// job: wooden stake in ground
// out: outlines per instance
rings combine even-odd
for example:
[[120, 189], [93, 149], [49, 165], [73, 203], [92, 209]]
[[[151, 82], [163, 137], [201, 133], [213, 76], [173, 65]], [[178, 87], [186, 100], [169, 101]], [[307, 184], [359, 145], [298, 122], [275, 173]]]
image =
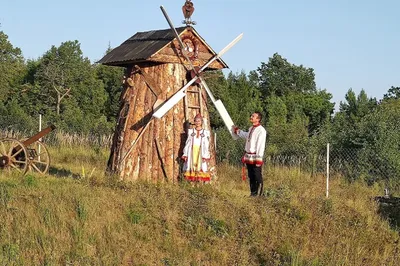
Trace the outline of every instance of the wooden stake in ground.
[[164, 176], [167, 181], [168, 179], [168, 177], [165, 170], [165, 166], [164, 161], [163, 159], [164, 155], [161, 148], [159, 143], [157, 139], [154, 139], [155, 145], [156, 143], [156, 148], [159, 160], [160, 160], [161, 168]]

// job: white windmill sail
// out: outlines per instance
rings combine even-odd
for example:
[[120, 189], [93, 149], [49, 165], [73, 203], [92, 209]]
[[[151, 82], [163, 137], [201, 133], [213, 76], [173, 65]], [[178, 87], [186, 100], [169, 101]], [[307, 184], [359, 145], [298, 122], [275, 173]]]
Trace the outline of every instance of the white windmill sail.
[[224, 123], [231, 135], [235, 140], [239, 138], [233, 131], [233, 127], [234, 125], [233, 121], [227, 111], [221, 100], [218, 100], [214, 102], [214, 104]]
[[206, 91], [213, 103], [221, 117], [224, 123], [231, 135], [234, 139], [237, 139], [238, 137], [233, 131], [233, 125], [234, 125], [233, 121], [227, 111], [221, 100], [215, 100], [215, 99], [211, 91], [206, 83], [202, 77], [200, 77], [201, 82], [204, 87]]
[[153, 114], [152, 116], [157, 118], [159, 119], [163, 117], [169, 110], [183, 98], [186, 94], [186, 88], [178, 91], [158, 108], [157, 109]]
[[[186, 89], [195, 82], [198, 78], [197, 76], [193, 78], [187, 83], [187, 84], [178, 91], [170, 98], [159, 108], [158, 108], [156, 112], [153, 113], [153, 116], [157, 118], [161, 118], [176, 104], [186, 95]], [[243, 33], [239, 35], [216, 55], [210, 60], [199, 70], [198, 69], [198, 74], [199, 74], [205, 70], [210, 64], [219, 58], [225, 53], [233, 46], [243, 37]]]
[[[232, 41], [198, 71], [194, 67], [190, 59], [184, 51], [183, 54], [186, 58], [192, 69], [195, 72], [196, 76], [192, 79], [153, 113], [153, 117], [161, 118], [168, 111], [183, 98], [186, 94], [186, 89], [198, 79], [200, 79], [201, 83], [205, 89], [215, 106], [218, 112], [223, 120], [225, 125], [233, 138], [236, 139], [239, 137], [233, 133], [232, 127], [234, 124], [225, 107], [221, 101], [219, 100], [216, 101], [204, 79], [199, 75], [205, 69], [214, 61], [219, 58], [234, 45], [243, 37], [243, 33], [242, 33]], [[180, 46], [183, 52], [185, 48], [182, 41], [167, 13], [163, 6], [160, 6], [161, 9]]]

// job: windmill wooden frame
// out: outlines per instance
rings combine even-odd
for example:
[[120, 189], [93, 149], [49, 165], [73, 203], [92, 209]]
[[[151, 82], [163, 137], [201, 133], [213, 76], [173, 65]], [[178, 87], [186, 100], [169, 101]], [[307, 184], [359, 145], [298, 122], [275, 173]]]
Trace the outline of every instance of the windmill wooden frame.
[[[124, 81], [120, 101], [120, 108], [107, 167], [108, 171], [115, 174], [124, 180], [133, 181], [139, 179], [143, 179], [156, 181], [179, 182], [181, 175], [181, 163], [180, 159], [186, 138], [186, 132], [189, 123], [200, 110], [205, 120], [204, 127], [210, 130], [210, 119], [207, 108], [207, 93], [214, 104], [218, 105], [207, 85], [200, 74], [204, 71], [226, 68], [226, 64], [220, 57], [243, 36], [239, 36], [218, 54], [211, 48], [192, 26], [144, 32], [139, 32], [114, 49], [98, 62], [107, 65], [125, 67]], [[215, 150], [215, 144], [212, 133], [210, 150], [211, 156], [210, 165], [211, 173], [214, 177], [216, 173]], [[195, 53], [189, 56], [184, 51], [182, 42], [193, 42], [196, 46]], [[170, 104], [172, 98], [183, 96], [159, 117], [155, 114]]]

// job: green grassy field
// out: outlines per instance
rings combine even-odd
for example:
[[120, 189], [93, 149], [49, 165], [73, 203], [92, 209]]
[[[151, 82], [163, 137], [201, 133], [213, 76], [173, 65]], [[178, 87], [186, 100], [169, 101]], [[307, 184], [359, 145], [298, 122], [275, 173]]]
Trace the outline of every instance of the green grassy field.
[[248, 184], [240, 179], [240, 168], [227, 165], [218, 165], [218, 179], [210, 185], [192, 186], [185, 183], [179, 185], [143, 182], [125, 183], [103, 174], [108, 155], [105, 150], [82, 147], [72, 148], [49, 147], [52, 158], [50, 175], [42, 176], [30, 172], [24, 177], [0, 171], [0, 265], [399, 265], [400, 257], [399, 232], [390, 227], [389, 223], [378, 215], [378, 208], [373, 198], [383, 192], [380, 186], [369, 187], [362, 183], [349, 183], [338, 177], [332, 179], [329, 199], [325, 199], [325, 177], [301, 173], [295, 169], [264, 169], [265, 197], [250, 198]]

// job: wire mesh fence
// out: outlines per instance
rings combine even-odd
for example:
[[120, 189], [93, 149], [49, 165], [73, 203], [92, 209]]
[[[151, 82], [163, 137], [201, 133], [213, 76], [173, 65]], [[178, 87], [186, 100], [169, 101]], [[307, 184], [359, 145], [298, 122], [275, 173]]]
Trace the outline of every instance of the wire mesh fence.
[[334, 174], [337, 173], [342, 175], [351, 181], [361, 178], [371, 184], [379, 180], [383, 180], [388, 183], [392, 182], [396, 182], [400, 180], [400, 154], [397, 152], [384, 151], [370, 147], [356, 148], [337, 148], [336, 150], [333, 144], [330, 149], [329, 162], [329, 171]]
[[[267, 141], [266, 150], [264, 156], [265, 165], [268, 169], [275, 168], [295, 168], [302, 172], [306, 172], [312, 175], [319, 174], [329, 174], [331, 176], [339, 175], [344, 177], [350, 181], [361, 179], [371, 184], [377, 181], [383, 181], [392, 186], [400, 184], [400, 152], [393, 150], [383, 150], [378, 147], [368, 146], [357, 148], [344, 148], [339, 145], [329, 144], [329, 158], [327, 147], [328, 143], [319, 143], [318, 145], [310, 143], [303, 144], [295, 143], [276, 143]], [[240, 165], [243, 154], [245, 145], [244, 140], [233, 140], [230, 135], [221, 131], [216, 133], [217, 153], [217, 162], [225, 162], [236, 165]]]
[[[96, 147], [107, 148], [111, 147], [112, 139], [112, 135], [81, 134], [77, 133], [71, 133], [65, 132], [61, 130], [57, 130], [47, 135], [42, 138], [42, 141], [49, 145], [58, 146], [75, 147], [73, 146]], [[32, 131], [21, 131], [9, 129], [9, 130], [0, 130], [0, 138], [14, 138], [20, 140], [28, 138], [32, 136], [38, 132]]]
[[[362, 179], [372, 184], [376, 181], [383, 180], [393, 187], [393, 185], [399, 187], [400, 181], [400, 153], [396, 149], [388, 151], [373, 147], [351, 148], [343, 148], [337, 145], [330, 144], [329, 155], [329, 162], [327, 159], [327, 143], [314, 144], [278, 143], [267, 141], [266, 150], [264, 156], [265, 166], [267, 169], [282, 168], [296, 169], [313, 175], [318, 174], [327, 174], [328, 163], [330, 176], [340, 175], [351, 181]], [[69, 133], [57, 130], [44, 137], [43, 141], [49, 145], [70, 147], [74, 146], [95, 147], [107, 149], [111, 147], [112, 139], [112, 135], [104, 135]], [[217, 163], [223, 162], [233, 165], [241, 165], [241, 159], [244, 154], [245, 141], [243, 139], [233, 140], [229, 133], [225, 130], [215, 130], [216, 156]], [[0, 130], [0, 138], [8, 138], [25, 139], [37, 133], [38, 132], [7, 130]]]

